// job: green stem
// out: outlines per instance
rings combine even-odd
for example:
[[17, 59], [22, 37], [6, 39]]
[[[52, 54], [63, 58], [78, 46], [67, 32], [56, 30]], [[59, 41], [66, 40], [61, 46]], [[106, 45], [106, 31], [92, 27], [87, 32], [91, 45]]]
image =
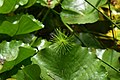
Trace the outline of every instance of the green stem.
[[66, 27], [72, 32], [74, 32], [74, 31], [67, 23], [63, 22]]
[[108, 16], [104, 14], [97, 8], [89, 2], [90, 1], [85, 0], [86, 2], [99, 12], [105, 17], [113, 24], [117, 27], [120, 28], [117, 24], [112, 21], [111, 20]]
[[50, 12], [50, 8], [49, 8], [44, 16], [41, 21], [41, 22], [45, 22], [44, 21], [49, 13]]
[[[112, 19], [111, 7], [110, 4], [111, 0], [108, 0], [108, 4], [110, 12], [110, 19]], [[113, 39], [115, 43], [115, 38], [114, 29], [113, 31], [114, 27], [113, 25], [112, 28]]]
[[74, 31], [68, 24], [63, 22], [64, 24], [75, 36], [81, 43], [81, 44], [87, 46], [85, 47], [89, 47], [83, 43], [79, 37]]
[[120, 73], [120, 71], [115, 68], [103, 60], [97, 57], [99, 60], [111, 68], [117, 72]]

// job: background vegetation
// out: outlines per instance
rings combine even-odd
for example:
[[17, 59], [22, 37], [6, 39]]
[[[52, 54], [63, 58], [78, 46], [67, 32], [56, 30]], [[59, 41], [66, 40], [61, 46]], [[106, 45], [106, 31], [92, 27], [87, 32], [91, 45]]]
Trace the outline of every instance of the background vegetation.
[[120, 80], [120, 22], [120, 0], [0, 0], [0, 80]]

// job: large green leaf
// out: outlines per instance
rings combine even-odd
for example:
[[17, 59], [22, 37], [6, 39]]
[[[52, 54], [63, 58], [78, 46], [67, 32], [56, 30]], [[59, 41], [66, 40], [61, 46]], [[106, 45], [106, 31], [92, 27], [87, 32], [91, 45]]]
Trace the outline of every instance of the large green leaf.
[[[32, 58], [33, 62], [39, 65], [40, 65], [41, 69], [45, 70], [47, 72], [47, 76], [48, 75], [55, 79], [64, 80], [75, 80], [73, 79], [78, 80], [107, 80], [106, 75], [107, 77], [105, 70], [100, 67], [100, 61], [96, 59], [96, 58], [93, 54], [92, 52], [91, 55], [87, 48], [83, 48], [79, 46], [74, 46], [70, 52], [66, 53], [63, 55], [57, 53], [51, 48], [47, 48], [41, 51], [35, 56]], [[43, 77], [45, 77], [44, 75]]]
[[11, 12], [14, 8], [16, 4], [17, 0], [0, 0], [1, 4], [0, 2], [0, 13], [7, 13]]
[[39, 21], [28, 15], [22, 15], [19, 20], [13, 22], [5, 21], [1, 24], [0, 29], [0, 33], [4, 34], [8, 34], [10, 36], [18, 35], [22, 34], [26, 34], [40, 29], [43, 28], [43, 24], [39, 22]]
[[[89, 48], [80, 47], [82, 46], [76, 44], [71, 41], [72, 37], [71, 36], [69, 37], [66, 36], [60, 32], [58, 32], [57, 35], [54, 35], [55, 37], [54, 41], [56, 42], [46, 48], [42, 49], [41, 51], [32, 58], [33, 63], [38, 64], [40, 66], [41, 70], [41, 75], [43, 78], [43, 80], [103, 80], [107, 80], [107, 73], [104, 68], [104, 67], [101, 66], [101, 62], [96, 58], [95, 52], [91, 52], [87, 49]], [[47, 79], [46, 78], [47, 76]]]
[[0, 66], [0, 73], [2, 73], [3, 72], [11, 69], [16, 65], [27, 58], [33, 55], [34, 53], [35, 55], [35, 50], [34, 50], [20, 41], [16, 41], [6, 42], [5, 41], [1, 43], [0, 46], [0, 53], [1, 51], [0, 56], [1, 54], [0, 59], [1, 59]]
[[[91, 23], [96, 22], [99, 18], [98, 12], [90, 5], [84, 0], [65, 0], [62, 2], [62, 6], [63, 10], [61, 13], [61, 17], [63, 22], [70, 24], [80, 24]], [[97, 7], [97, 8], [102, 5], [106, 3], [107, 0], [86, 0], [89, 1], [92, 5], [93, 3], [93, 6]]]
[[[120, 53], [113, 50], [109, 50], [111, 49], [107, 50], [106, 50], [103, 56], [103, 60], [112, 66], [119, 71], [120, 69]], [[111, 80], [120, 80], [120, 74], [113, 69], [106, 65], [105, 65], [107, 72], [108, 70], [108, 75], [110, 79]]]

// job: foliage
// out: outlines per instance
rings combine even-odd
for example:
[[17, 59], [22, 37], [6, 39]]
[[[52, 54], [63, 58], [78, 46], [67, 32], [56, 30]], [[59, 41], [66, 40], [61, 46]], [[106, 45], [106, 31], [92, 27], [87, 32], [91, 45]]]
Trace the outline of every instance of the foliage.
[[120, 36], [119, 38], [120, 30], [120, 15], [119, 10], [120, 12], [120, 5], [119, 7], [120, 0], [0, 0], [0, 80], [119, 80], [120, 78]]

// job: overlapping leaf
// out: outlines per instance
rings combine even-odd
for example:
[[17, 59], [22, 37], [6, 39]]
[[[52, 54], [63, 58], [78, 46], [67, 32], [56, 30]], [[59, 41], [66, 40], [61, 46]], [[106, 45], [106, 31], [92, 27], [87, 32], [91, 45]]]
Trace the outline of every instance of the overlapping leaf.
[[11, 12], [14, 8], [16, 4], [17, 0], [1, 0], [2, 2], [0, 4], [0, 13], [7, 13]]
[[34, 53], [35, 55], [35, 51], [31, 48], [26, 45], [20, 41], [14, 41], [14, 40], [10, 42], [3, 41], [5, 42], [0, 43], [0, 61], [1, 59], [0, 66], [1, 66], [0, 69], [0, 73], [2, 73], [3, 72], [11, 69], [16, 65], [25, 59], [33, 55]]
[[[63, 11], [61, 13], [61, 17], [63, 21], [64, 22], [70, 24], [80, 24], [91, 23], [96, 22], [99, 18], [98, 12], [90, 5], [84, 0], [64, 0], [62, 4]], [[100, 6], [106, 3], [107, 0], [86, 0], [88, 1], [94, 6], [98, 8]]]
[[[117, 70], [119, 71], [120, 67], [120, 53], [113, 50], [109, 50], [111, 49], [107, 50], [106, 50], [103, 56], [103, 60], [112, 66]], [[115, 71], [115, 70], [110, 67], [106, 65], [103, 66], [105, 66], [107, 71], [108, 71], [109, 74], [108, 75], [111, 80], [119, 80], [120, 78], [120, 73], [119, 75], [120, 72]]]
[[33, 5], [36, 1], [37, 0], [0, 0], [0, 13], [7, 14], [5, 13], [9, 13], [13, 11], [19, 7], [19, 5], [24, 6], [24, 4], [26, 8], [27, 8]]
[[43, 24], [36, 20], [37, 19], [32, 18], [28, 15], [22, 15], [20, 19], [13, 22], [13, 23], [8, 21], [4, 21], [0, 26], [0, 33], [4, 34], [8, 34], [10, 36], [18, 35], [22, 34], [26, 34], [40, 29], [44, 27]]

